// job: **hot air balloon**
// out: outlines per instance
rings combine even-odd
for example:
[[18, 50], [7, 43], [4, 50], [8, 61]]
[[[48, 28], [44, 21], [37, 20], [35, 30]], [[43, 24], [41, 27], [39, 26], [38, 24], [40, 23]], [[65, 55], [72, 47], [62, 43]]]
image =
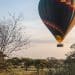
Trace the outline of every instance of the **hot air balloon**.
[[74, 2], [75, 4], [74, 0], [40, 0], [38, 8], [39, 12], [39, 14], [42, 20], [49, 30], [51, 31], [55, 38], [57, 40], [59, 44], [58, 43], [57, 47], [61, 47], [64, 45], [62, 44], [61, 44], [65, 37], [68, 32], [73, 28], [75, 19], [74, 17], [75, 13], [74, 6], [75, 5]]

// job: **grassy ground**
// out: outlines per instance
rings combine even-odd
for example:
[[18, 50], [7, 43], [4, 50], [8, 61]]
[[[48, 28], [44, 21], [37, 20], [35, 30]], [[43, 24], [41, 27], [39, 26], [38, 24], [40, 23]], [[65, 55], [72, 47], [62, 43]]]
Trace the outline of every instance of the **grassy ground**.
[[[11, 70], [7, 71], [9, 72], [5, 71], [1, 71], [0, 74], [1, 75], [38, 75], [37, 71], [26, 71], [22, 69], [13, 69]], [[41, 70], [40, 69], [39, 75], [47, 75], [47, 73], [45, 71]]]

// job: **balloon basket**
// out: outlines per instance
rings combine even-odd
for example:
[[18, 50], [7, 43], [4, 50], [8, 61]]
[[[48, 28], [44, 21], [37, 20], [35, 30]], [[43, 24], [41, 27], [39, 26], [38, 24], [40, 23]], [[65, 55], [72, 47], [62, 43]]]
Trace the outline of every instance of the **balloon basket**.
[[63, 44], [57, 44], [57, 47], [63, 47]]

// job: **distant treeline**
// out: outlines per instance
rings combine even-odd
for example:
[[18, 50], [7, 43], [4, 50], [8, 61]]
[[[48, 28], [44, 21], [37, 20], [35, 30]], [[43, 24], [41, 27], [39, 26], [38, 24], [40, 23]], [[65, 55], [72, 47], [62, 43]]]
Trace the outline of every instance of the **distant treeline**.
[[0, 63], [0, 68], [3, 69], [4, 67], [4, 69], [8, 67], [9, 69], [9, 67], [13, 68], [17, 68], [15, 69], [20, 68], [26, 71], [37, 71], [37, 74], [39, 75], [40, 70], [45, 71], [49, 72], [48, 73], [48, 75], [75, 75], [75, 70], [74, 72], [75, 68], [75, 57], [73, 54], [69, 56], [65, 59], [57, 59], [53, 57], [49, 57], [46, 59], [38, 59], [24, 58], [20, 58], [16, 57], [9, 59], [5, 59], [5, 67], [2, 62], [2, 66]]

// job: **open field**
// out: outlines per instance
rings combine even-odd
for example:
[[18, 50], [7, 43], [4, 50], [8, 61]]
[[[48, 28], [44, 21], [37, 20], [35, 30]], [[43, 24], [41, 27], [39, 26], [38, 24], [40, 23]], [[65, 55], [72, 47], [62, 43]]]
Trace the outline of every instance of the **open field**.
[[47, 73], [49, 73], [45, 70], [41, 70], [40, 69], [39, 74], [37, 72], [37, 71], [33, 70], [35, 71], [29, 71], [31, 70], [27, 71], [26, 71], [23, 69], [11, 69], [13, 70], [5, 71], [0, 72], [0, 75], [48, 75]]

